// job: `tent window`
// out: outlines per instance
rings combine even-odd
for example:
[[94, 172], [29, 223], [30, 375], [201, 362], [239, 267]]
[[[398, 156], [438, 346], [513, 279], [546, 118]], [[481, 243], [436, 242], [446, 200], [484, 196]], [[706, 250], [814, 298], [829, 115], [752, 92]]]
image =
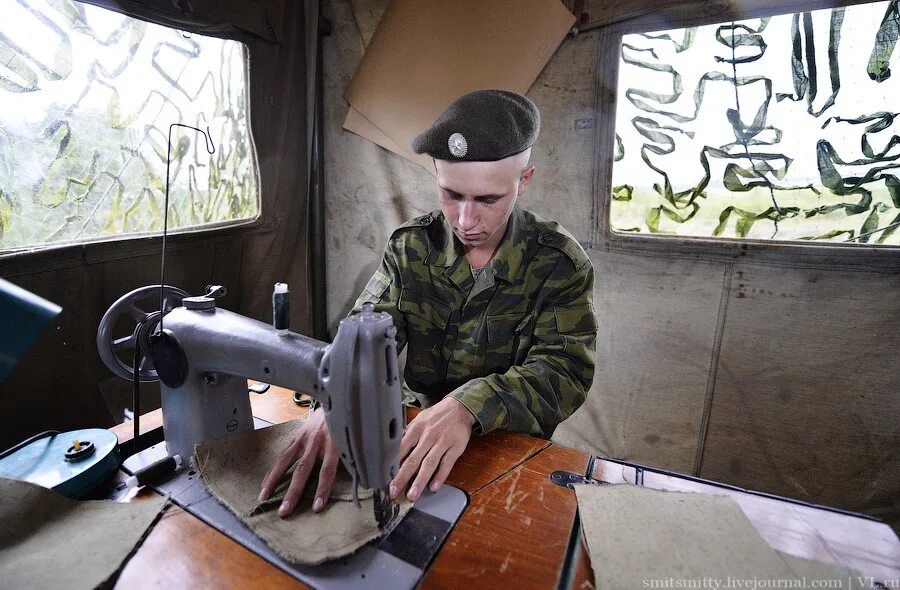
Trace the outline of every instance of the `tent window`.
[[259, 216], [258, 172], [254, 148], [249, 134], [247, 49], [239, 42], [185, 33], [132, 18], [100, 8], [71, 1], [18, 1], [5, 3], [0, 24], [0, 252], [161, 232], [163, 221], [168, 125], [179, 122], [210, 130], [215, 152], [209, 156], [203, 136], [189, 129], [174, 128], [168, 228], [181, 231], [246, 222]]
[[896, 0], [743, 21], [623, 36], [619, 76], [610, 220], [614, 232], [767, 240], [851, 241], [886, 246], [900, 244], [900, 51], [894, 51], [900, 35], [900, 3]]

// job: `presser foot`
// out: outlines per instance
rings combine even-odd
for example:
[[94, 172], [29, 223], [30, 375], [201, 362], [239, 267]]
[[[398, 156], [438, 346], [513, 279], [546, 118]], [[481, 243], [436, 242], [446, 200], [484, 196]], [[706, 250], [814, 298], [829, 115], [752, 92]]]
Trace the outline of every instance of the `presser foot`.
[[375, 518], [379, 528], [384, 533], [389, 533], [396, 525], [398, 521], [399, 509], [399, 504], [391, 500], [389, 493], [389, 488], [386, 486], [382, 488], [376, 488], [373, 494]]

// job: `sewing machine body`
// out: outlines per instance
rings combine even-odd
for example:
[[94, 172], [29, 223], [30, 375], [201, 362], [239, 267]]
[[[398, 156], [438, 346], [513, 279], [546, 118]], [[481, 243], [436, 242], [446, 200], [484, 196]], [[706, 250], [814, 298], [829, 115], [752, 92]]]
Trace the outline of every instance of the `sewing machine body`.
[[170, 455], [190, 456], [196, 443], [254, 428], [246, 382], [248, 378], [308, 393], [322, 404], [334, 443], [348, 471], [363, 488], [386, 488], [399, 467], [399, 443], [405, 420], [402, 408], [395, 336], [396, 332], [390, 315], [369, 309], [343, 320], [332, 345], [291, 332], [280, 331], [270, 325], [217, 307], [211, 297], [185, 298], [184, 305], [166, 314], [163, 325], [170, 345], [150, 349], [161, 378], [161, 396], [165, 436]]
[[[159, 378], [165, 439], [169, 456], [189, 459], [197, 443], [254, 428], [247, 384], [247, 378], [310, 394], [321, 404], [335, 447], [357, 486], [374, 489], [385, 498], [387, 487], [399, 468], [399, 444], [406, 418], [402, 408], [396, 341], [392, 317], [367, 305], [361, 312], [342, 320], [332, 345], [288, 330], [289, 306], [286, 285], [278, 284], [273, 295], [273, 326], [218, 307], [215, 298], [225, 294], [225, 287], [209, 286], [205, 295], [193, 297], [174, 287], [142, 287], [123, 296], [106, 312], [98, 328], [97, 342], [101, 357], [113, 373], [132, 380], [151, 381]], [[114, 338], [115, 327], [121, 318], [138, 318], [130, 337]], [[143, 312], [137, 302], [158, 297], [160, 311]], [[134, 364], [124, 361], [116, 354], [134, 350]]]
[[206, 440], [253, 429], [253, 421], [247, 386], [247, 378], [306, 392], [316, 397], [318, 369], [327, 344], [293, 333], [280, 337], [272, 326], [220, 308], [194, 309], [179, 307], [165, 316], [164, 326], [176, 339], [183, 350], [187, 365], [186, 377], [181, 384], [173, 387], [163, 381], [160, 386], [164, 428], [168, 453], [190, 458], [195, 444]]

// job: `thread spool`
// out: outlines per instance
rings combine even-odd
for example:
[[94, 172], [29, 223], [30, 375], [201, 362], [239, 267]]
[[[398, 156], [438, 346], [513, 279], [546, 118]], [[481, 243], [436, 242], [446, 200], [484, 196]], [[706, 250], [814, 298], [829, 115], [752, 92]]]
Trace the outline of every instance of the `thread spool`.
[[278, 335], [283, 336], [288, 334], [290, 330], [290, 301], [287, 283], [279, 283], [275, 284], [272, 297], [273, 309], [273, 325]]

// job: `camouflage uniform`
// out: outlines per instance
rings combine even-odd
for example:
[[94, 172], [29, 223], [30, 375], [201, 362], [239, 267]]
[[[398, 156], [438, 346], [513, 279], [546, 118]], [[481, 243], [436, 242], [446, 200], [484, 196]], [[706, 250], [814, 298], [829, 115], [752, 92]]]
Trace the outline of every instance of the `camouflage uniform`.
[[557, 425], [583, 403], [594, 374], [596, 326], [592, 303], [593, 267], [580, 245], [556, 223], [515, 207], [510, 217], [508, 230], [484, 275], [476, 282], [461, 245], [438, 210], [412, 220], [394, 231], [386, 247], [383, 260], [355, 304], [355, 312], [367, 301], [392, 314], [397, 330], [398, 346], [409, 345], [405, 375], [407, 403], [428, 408], [448, 394], [463, 403], [478, 419], [473, 431], [480, 435], [499, 428], [549, 437]]

